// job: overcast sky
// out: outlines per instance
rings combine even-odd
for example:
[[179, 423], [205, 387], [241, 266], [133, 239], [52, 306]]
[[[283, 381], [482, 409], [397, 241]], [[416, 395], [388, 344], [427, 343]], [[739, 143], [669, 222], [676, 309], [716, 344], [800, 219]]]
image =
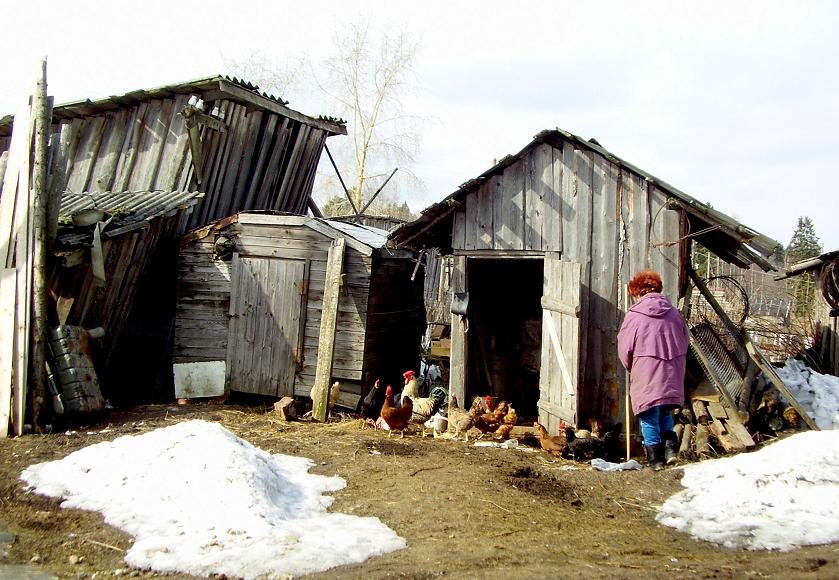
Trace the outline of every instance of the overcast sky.
[[[557, 127], [587, 138], [594, 137], [611, 152], [786, 245], [800, 216], [810, 216], [826, 251], [839, 248], [838, 189], [832, 173], [839, 165], [839, 66], [838, 4], [827, 2], [707, 2], [699, 3], [530, 1], [526, 3], [434, 1], [412, 3], [309, 0], [305, 2], [168, 2], [15, 1], [4, 8], [4, 37], [8, 56], [0, 62], [0, 115], [9, 114], [34, 79], [39, 57], [47, 55], [49, 92], [59, 104], [82, 98], [97, 98], [227, 72], [230, 61], [240, 61], [259, 51], [281, 62], [287, 55], [306, 55], [315, 62], [329, 52], [335, 28], [365, 16], [382, 29], [404, 27], [420, 41], [415, 95], [408, 102], [412, 112], [427, 117], [421, 154], [413, 171], [424, 181], [425, 190], [411, 194], [407, 201], [415, 212], [443, 198], [506, 154], [519, 152], [540, 130]], [[309, 114], [337, 114], [329, 110], [311, 110], [307, 96], [283, 94], [293, 108]]]

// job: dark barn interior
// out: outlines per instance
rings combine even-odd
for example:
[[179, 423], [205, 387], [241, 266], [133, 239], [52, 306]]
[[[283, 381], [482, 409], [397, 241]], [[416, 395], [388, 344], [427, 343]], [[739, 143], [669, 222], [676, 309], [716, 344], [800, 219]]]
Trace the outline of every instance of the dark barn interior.
[[469, 315], [467, 400], [488, 394], [511, 403], [521, 417], [536, 417], [538, 413], [542, 310], [540, 302], [542, 294], [543, 264], [542, 259], [485, 259], [473, 258], [468, 260]]

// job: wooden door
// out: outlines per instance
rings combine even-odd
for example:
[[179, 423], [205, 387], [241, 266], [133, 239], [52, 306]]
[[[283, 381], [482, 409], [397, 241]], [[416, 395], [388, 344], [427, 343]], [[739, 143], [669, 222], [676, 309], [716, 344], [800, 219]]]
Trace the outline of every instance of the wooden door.
[[226, 368], [229, 389], [241, 392], [277, 396], [293, 396], [295, 375], [300, 354], [300, 332], [306, 262], [298, 260], [240, 257], [234, 253], [231, 278], [232, 282]]
[[578, 403], [581, 308], [581, 264], [562, 260], [557, 252], [547, 252], [544, 263], [544, 279], [542, 303], [543, 313], [540, 382], [539, 419], [551, 434], [557, 433], [561, 419], [575, 426], [578, 416]]

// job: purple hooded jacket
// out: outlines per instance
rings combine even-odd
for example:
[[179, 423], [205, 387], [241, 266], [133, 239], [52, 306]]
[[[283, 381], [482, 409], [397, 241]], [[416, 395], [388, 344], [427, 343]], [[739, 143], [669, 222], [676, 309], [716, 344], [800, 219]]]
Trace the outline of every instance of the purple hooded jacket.
[[628, 310], [618, 335], [618, 350], [621, 361], [630, 374], [630, 393], [633, 412], [637, 415], [650, 408], [662, 405], [682, 406], [684, 399], [684, 385], [688, 339], [688, 329], [680, 313], [663, 294], [652, 292], [645, 295]]

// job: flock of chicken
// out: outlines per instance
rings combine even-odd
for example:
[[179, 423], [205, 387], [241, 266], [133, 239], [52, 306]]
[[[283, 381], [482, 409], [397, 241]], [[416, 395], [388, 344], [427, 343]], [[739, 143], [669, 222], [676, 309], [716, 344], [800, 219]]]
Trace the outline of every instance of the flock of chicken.
[[[439, 413], [448, 398], [445, 390], [433, 389], [428, 397], [419, 397], [419, 385], [414, 371], [408, 370], [403, 374], [404, 384], [401, 392], [394, 394], [393, 389], [389, 384], [383, 391], [378, 379], [361, 403], [360, 410], [367, 424], [377, 429], [387, 430], [389, 437], [392, 432], [399, 431], [401, 438], [411, 424], [422, 425], [424, 437], [430, 430], [434, 437], [463, 439], [468, 442], [470, 430], [474, 428], [484, 434], [489, 434], [500, 439], [508, 439], [519, 418], [514, 408], [506, 401], [494, 401], [492, 396], [476, 397], [468, 409], [461, 408], [455, 396], [450, 397], [446, 414]], [[537, 422], [533, 424], [542, 449], [554, 456], [582, 461], [598, 458], [617, 460], [621, 454], [620, 434], [622, 425], [619, 423], [607, 430], [599, 420], [589, 420], [589, 430], [577, 429], [563, 423], [558, 436], [550, 436], [544, 426]], [[329, 411], [337, 398], [341, 386], [336, 382], [330, 390]]]
[[605, 459], [611, 461], [621, 461], [622, 447], [620, 437], [622, 429], [622, 423], [618, 423], [604, 432], [602, 423], [597, 420], [590, 420], [590, 430], [578, 429], [561, 422], [559, 436], [550, 436], [545, 427], [538, 422], [534, 422], [534, 427], [538, 435], [541, 448], [554, 456], [579, 461], [588, 461], [595, 458]]

